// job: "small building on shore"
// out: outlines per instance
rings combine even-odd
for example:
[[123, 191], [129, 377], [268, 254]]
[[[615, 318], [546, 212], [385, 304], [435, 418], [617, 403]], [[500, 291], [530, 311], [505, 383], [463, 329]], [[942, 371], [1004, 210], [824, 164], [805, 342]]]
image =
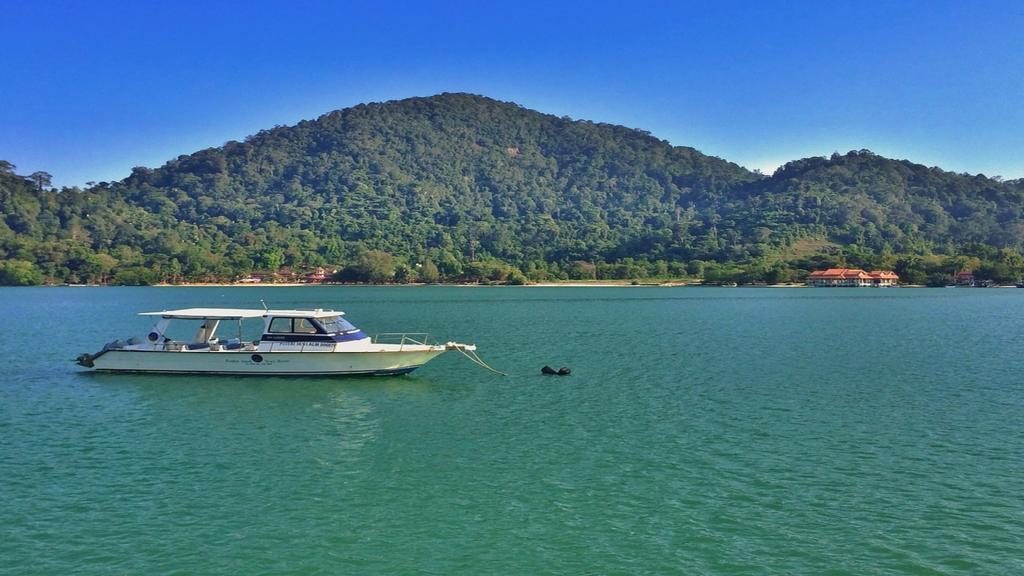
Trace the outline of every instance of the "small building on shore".
[[976, 282], [975, 278], [972, 272], [968, 271], [961, 271], [956, 274], [954, 278], [956, 286], [966, 286], [971, 287], [975, 286]]
[[317, 267], [306, 275], [306, 283], [323, 283], [332, 275], [337, 271], [335, 270], [329, 270], [323, 267]]
[[807, 285], [818, 287], [888, 287], [898, 285], [899, 277], [894, 272], [879, 270], [869, 272], [859, 269], [833, 268], [828, 270], [812, 272], [807, 279]]

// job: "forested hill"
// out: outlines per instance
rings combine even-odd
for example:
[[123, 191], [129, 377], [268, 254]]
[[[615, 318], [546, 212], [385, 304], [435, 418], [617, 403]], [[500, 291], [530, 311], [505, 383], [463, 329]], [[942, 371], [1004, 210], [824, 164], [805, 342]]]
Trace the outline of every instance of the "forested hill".
[[861, 152], [791, 162], [769, 178], [686, 147], [675, 147], [642, 131], [548, 115], [479, 96], [444, 93], [437, 96], [357, 106], [180, 157], [157, 169], [135, 168], [126, 180], [79, 189], [49, 190], [46, 175], [17, 176], [10, 164], [0, 162], [0, 282], [137, 282], [232, 279], [258, 271], [328, 267], [353, 280], [458, 280], [692, 276], [747, 281], [796, 279], [807, 269], [827, 264], [890, 265], [919, 276], [947, 268], [1004, 266], [993, 274], [1017, 275], [1024, 232], [1024, 184], [951, 173]]

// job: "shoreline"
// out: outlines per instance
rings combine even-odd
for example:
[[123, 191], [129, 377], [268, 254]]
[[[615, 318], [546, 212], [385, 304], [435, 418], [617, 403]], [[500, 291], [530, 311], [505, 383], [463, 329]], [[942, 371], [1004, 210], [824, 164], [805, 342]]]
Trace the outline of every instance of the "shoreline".
[[[397, 284], [393, 283], [385, 284], [363, 283], [354, 284], [340, 283], [233, 283], [226, 282], [218, 283], [161, 283], [149, 285], [153, 287], [400, 287], [404, 286], [409, 287], [435, 286], [472, 288], [485, 287], [599, 287], [715, 287], [697, 282], [652, 282], [644, 283], [601, 281], [603, 282], [587, 282], [570, 281], [566, 282], [541, 282], [518, 285], [502, 284], [470, 283], [415, 283]], [[770, 287], [806, 287], [802, 285], [771, 285]], [[104, 286], [102, 285], [66, 285], [70, 286]]]
[[[182, 288], [199, 287], [259, 287], [268, 288], [283, 287], [289, 288], [300, 287], [420, 287], [433, 286], [475, 288], [515, 287], [530, 288], [550, 288], [554, 287], [577, 288], [595, 287], [604, 288], [765, 288], [788, 288], [801, 289], [814, 287], [809, 285], [792, 283], [782, 284], [734, 285], [708, 284], [678, 280], [660, 282], [606, 281], [593, 281], [538, 282], [518, 285], [478, 283], [412, 283], [400, 284], [394, 283], [384, 284], [362, 283], [311, 283], [289, 282], [274, 283], [230, 282], [195, 283], [160, 283], [148, 285], [141, 285], [137, 287]], [[41, 284], [40, 287], [67, 287], [84, 288], [107, 287], [122, 287], [131, 285], [101, 284]], [[929, 288], [929, 286], [916, 284], [902, 284], [890, 288]], [[1014, 284], [990, 286], [988, 288], [1018, 288]], [[968, 286], [944, 286], [944, 288], [975, 288]]]
[[[207, 283], [160, 283], [149, 285], [149, 287], [419, 287], [434, 286], [476, 288], [507, 287], [540, 288], [558, 287], [575, 288], [587, 287], [628, 288], [670, 288], [685, 287], [718, 288], [722, 287], [737, 288], [810, 288], [805, 284], [772, 284], [729, 286], [714, 284], [705, 284], [701, 282], [673, 281], [658, 282], [608, 281], [586, 282], [574, 281], [564, 282], [538, 282], [518, 285], [477, 283], [407, 283], [403, 284], [391, 283], [384, 284], [364, 283], [234, 283], [227, 282]], [[57, 286], [92, 287], [108, 286], [96, 284], [97, 285], [54, 285]]]

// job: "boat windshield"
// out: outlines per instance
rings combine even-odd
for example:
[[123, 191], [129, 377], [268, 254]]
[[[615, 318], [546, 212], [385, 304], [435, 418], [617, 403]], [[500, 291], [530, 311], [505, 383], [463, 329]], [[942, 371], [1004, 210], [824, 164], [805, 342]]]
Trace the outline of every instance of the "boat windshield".
[[353, 330], [356, 329], [352, 324], [345, 320], [340, 316], [320, 317], [317, 320], [327, 333], [335, 333]]

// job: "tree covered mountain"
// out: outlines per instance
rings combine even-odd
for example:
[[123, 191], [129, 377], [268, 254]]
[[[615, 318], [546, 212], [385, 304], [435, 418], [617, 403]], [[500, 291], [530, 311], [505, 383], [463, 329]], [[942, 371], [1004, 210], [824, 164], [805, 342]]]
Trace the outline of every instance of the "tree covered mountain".
[[446, 94], [357, 106], [180, 157], [156, 169], [137, 167], [125, 180], [78, 189], [49, 190], [47, 175], [18, 176], [8, 162], [0, 165], [0, 282], [138, 282], [233, 279], [258, 270], [336, 268], [352, 280], [513, 280], [563, 278], [705, 277], [711, 280], [793, 280], [815, 266], [839, 264], [893, 266], [919, 279], [955, 268], [991, 268], [992, 274], [1009, 277], [1021, 273], [1020, 251], [1024, 243], [1024, 182], [957, 174], [862, 152], [793, 161], [768, 178], [688, 147], [675, 147], [642, 131], [548, 115], [472, 94]]

